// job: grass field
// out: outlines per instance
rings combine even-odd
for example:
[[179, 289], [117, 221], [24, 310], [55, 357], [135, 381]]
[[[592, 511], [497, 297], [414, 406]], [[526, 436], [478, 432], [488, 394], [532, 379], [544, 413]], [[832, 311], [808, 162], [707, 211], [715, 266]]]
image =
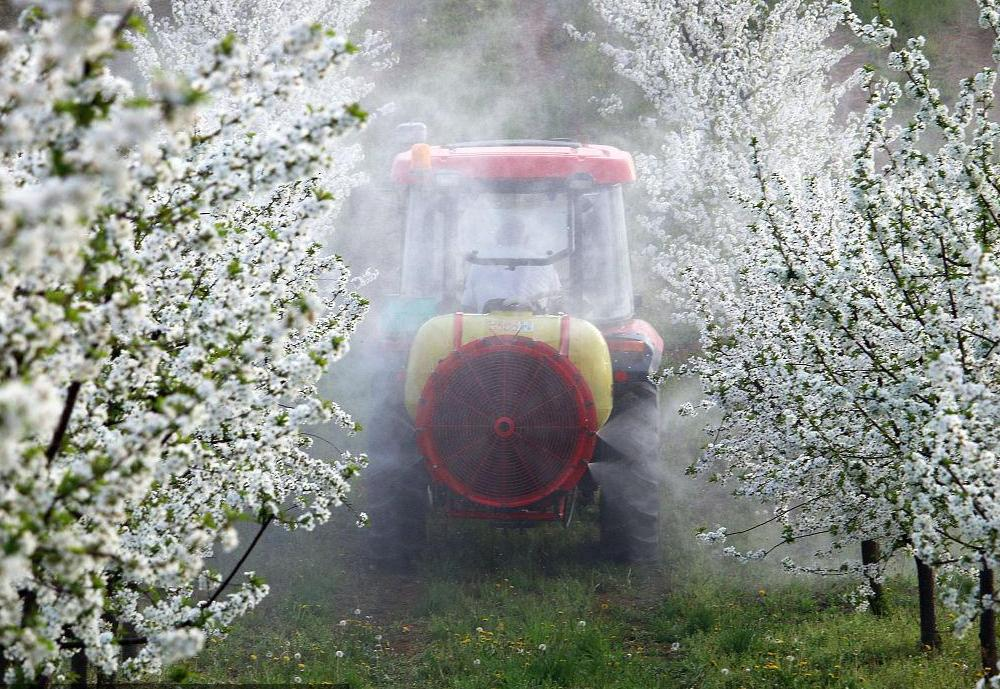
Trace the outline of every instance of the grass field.
[[919, 649], [915, 586], [904, 561], [886, 590], [891, 612], [882, 618], [854, 611], [848, 603], [849, 582], [785, 576], [775, 560], [741, 565], [694, 541], [696, 528], [716, 523], [746, 524], [757, 515], [735, 503], [724, 487], [684, 477], [684, 468], [697, 453], [701, 421], [672, 413], [681, 403], [697, 399], [697, 385], [676, 383], [663, 394], [668, 482], [664, 502], [663, 560], [659, 565], [633, 568], [610, 565], [596, 557], [596, 508], [587, 507], [567, 530], [555, 524], [521, 531], [433, 518], [422, 559], [408, 571], [389, 573], [372, 566], [366, 541], [343, 512], [338, 523], [305, 535], [271, 530], [246, 565], [274, 584], [271, 596], [223, 641], [211, 643], [196, 661], [173, 669], [170, 678], [193, 682], [328, 683], [356, 689], [375, 687], [433, 687], [468, 689], [573, 687], [583, 689], [835, 687], [839, 689], [970, 688], [978, 678], [978, 648], [974, 633], [959, 641], [948, 634], [950, 620], [942, 613], [943, 652], [929, 653]]
[[594, 558], [595, 515], [587, 509], [568, 531], [556, 526], [517, 532], [482, 525], [435, 522], [424, 559], [410, 571], [390, 574], [369, 568], [363, 542], [347, 526], [293, 539], [275, 531], [254, 566], [277, 584], [274, 595], [223, 642], [211, 643], [196, 662], [173, 670], [170, 678], [193, 682], [330, 683], [352, 687], [444, 687], [467, 689], [549, 687], [638, 688], [654, 687], [757, 688], [773, 687], [922, 688], [971, 687], [977, 679], [978, 660], [974, 634], [961, 641], [947, 636], [942, 653], [919, 650], [914, 585], [901, 577], [887, 588], [892, 612], [882, 619], [850, 609], [843, 588], [826, 580], [775, 578], [775, 564], [736, 565], [670, 533], [665, 561], [657, 567], [633, 568], [603, 564]]

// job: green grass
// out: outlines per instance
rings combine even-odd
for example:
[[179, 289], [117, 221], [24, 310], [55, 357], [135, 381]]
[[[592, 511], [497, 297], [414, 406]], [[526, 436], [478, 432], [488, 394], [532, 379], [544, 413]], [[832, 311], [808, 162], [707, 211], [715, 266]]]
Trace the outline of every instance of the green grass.
[[789, 584], [775, 590], [752, 593], [720, 589], [692, 592], [692, 605], [667, 602], [650, 616], [659, 623], [658, 632], [676, 636], [682, 647], [669, 675], [673, 681], [663, 686], [740, 687], [948, 687], [971, 686], [976, 678], [976, 650], [970, 639], [960, 643], [950, 640], [943, 653], [929, 654], [919, 650], [911, 593], [903, 581], [892, 585], [899, 604], [890, 615], [878, 619], [845, 607], [838, 592], [817, 590], [812, 585]]
[[[660, 566], [631, 568], [606, 564], [594, 555], [597, 536], [595, 507], [584, 508], [568, 530], [554, 524], [526, 530], [492, 528], [489, 524], [432, 519], [423, 558], [406, 572], [387, 573], [371, 566], [367, 545], [348, 518], [310, 534], [268, 533], [246, 565], [274, 583], [274, 593], [224, 640], [210, 643], [197, 659], [172, 671], [191, 682], [322, 683], [338, 683], [352, 689], [423, 687], [450, 689], [650, 688], [769, 689], [773, 687], [859, 689], [969, 689], [977, 680], [978, 652], [974, 633], [959, 641], [948, 634], [951, 619], [942, 612], [943, 652], [929, 654], [919, 649], [916, 595], [905, 561], [886, 589], [890, 612], [883, 619], [854, 611], [846, 602], [850, 584], [837, 578], [788, 577], [773, 560], [741, 565], [694, 541], [695, 528], [716, 524], [744, 525], [761, 520], [753, 506], [738, 505], [722, 486], [680, 477], [700, 444], [695, 430], [706, 420], [665, 414], [665, 460], [672, 478], [665, 496], [664, 557]], [[699, 394], [695, 385], [676, 382], [663, 395], [663, 408], [669, 411]], [[761, 541], [736, 545], [759, 548], [779, 533], [760, 534]], [[790, 554], [807, 558], [811, 549], [796, 545]]]
[[296, 539], [276, 538], [253, 567], [282, 581], [262, 608], [240, 623], [226, 640], [211, 643], [197, 660], [172, 671], [192, 682], [308, 683], [340, 683], [355, 689], [374, 687], [436, 687], [460, 689], [585, 687], [617, 689], [659, 687], [744, 688], [803, 687], [940, 689], [972, 686], [977, 678], [977, 650], [973, 634], [961, 641], [946, 636], [944, 652], [927, 654], [918, 648], [915, 597], [912, 583], [903, 577], [889, 584], [890, 613], [882, 618], [854, 611], [845, 602], [845, 588], [826, 579], [775, 579], [773, 563], [737, 567], [668, 534], [671, 548], [662, 567], [634, 568], [606, 565], [593, 558], [594, 516], [591, 509], [569, 530], [549, 526], [523, 532], [495, 529], [483, 524], [434, 523], [425, 559], [407, 573], [387, 574], [368, 568], [362, 541], [345, 526]]

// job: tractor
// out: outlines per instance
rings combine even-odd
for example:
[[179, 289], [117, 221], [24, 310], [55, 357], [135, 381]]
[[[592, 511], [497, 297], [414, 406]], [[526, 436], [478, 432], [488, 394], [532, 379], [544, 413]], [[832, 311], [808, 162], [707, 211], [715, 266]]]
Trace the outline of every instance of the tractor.
[[392, 368], [387, 382], [374, 385], [383, 399], [378, 421], [370, 426], [372, 463], [365, 481], [372, 536], [379, 551], [400, 559], [413, 556], [425, 538], [425, 521], [432, 508], [456, 519], [475, 519], [520, 526], [572, 519], [578, 501], [598, 502], [602, 553], [614, 561], [647, 561], [657, 557], [661, 490], [658, 397], [650, 378], [662, 355], [663, 341], [651, 325], [635, 317], [622, 187], [636, 179], [632, 156], [613, 147], [558, 140], [477, 141], [436, 146], [419, 141], [395, 157], [390, 175], [401, 199], [402, 246], [399, 292], [384, 300], [377, 326], [382, 369]]

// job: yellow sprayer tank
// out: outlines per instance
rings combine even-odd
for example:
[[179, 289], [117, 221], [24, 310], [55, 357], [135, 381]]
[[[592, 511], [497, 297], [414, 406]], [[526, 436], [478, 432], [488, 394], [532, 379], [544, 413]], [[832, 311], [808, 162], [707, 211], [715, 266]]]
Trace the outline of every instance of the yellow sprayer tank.
[[425, 323], [416, 334], [410, 350], [405, 385], [405, 405], [412, 418], [416, 418], [418, 405], [428, 379], [440, 362], [456, 349], [473, 341], [493, 337], [519, 337], [545, 343], [557, 351], [564, 347], [569, 361], [574, 365], [588, 386], [593, 397], [598, 428], [606, 422], [612, 409], [612, 363], [606, 342], [600, 331], [589, 322], [563, 315], [535, 315], [530, 312], [498, 312], [487, 314], [452, 314], [435, 317]]

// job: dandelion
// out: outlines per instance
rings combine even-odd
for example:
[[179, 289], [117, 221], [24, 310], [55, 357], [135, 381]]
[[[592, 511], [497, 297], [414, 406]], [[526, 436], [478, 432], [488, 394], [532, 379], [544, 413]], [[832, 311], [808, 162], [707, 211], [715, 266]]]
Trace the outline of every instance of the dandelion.
[[794, 662], [795, 660], [795, 656], [791, 655], [789, 655], [784, 658], [789, 662]]
[[543, 643], [542, 643], [538, 645], [538, 650], [544, 653], [547, 649], [547, 645]]
[[361, 614], [361, 610], [360, 608], [356, 608], [353, 612], [354, 615], [356, 616], [360, 616]]
[[347, 620], [345, 619], [343, 619], [338, 622], [338, 626], [342, 627], [346, 627], [347, 625]]
[[585, 629], [586, 625], [586, 621], [584, 620], [579, 620], [576, 625], [578, 630], [582, 630]]
[[480, 626], [476, 628], [476, 632], [481, 634], [482, 633], [484, 632], [484, 628]]
[[481, 660], [478, 658], [477, 658], [473, 660], [473, 665], [478, 667], [479, 666], [481, 665]]
[[297, 652], [295, 654], [294, 652], [293, 658], [296, 660], [300, 660], [301, 658], [301, 653]]
[[293, 676], [293, 678], [292, 678], [294, 683], [298, 684], [302, 683], [302, 678], [299, 676]]
[[250, 654], [250, 656], [249, 656], [252, 661], [256, 661], [257, 659], [257, 655], [255, 654]]
[[730, 672], [730, 670], [729, 669], [724, 667], [725, 668], [721, 668], [720, 672], [724, 675], [728, 675]]
[[680, 650], [681, 646], [681, 644], [680, 643], [675, 641], [671, 644], [670, 649], [672, 652], [676, 652]]
[[375, 638], [376, 641], [381, 641], [383, 637], [382, 638], [382, 634], [376, 634], [374, 638]]
[[344, 657], [344, 652], [341, 650], [337, 650], [335, 653], [336, 658], [340, 659]]

